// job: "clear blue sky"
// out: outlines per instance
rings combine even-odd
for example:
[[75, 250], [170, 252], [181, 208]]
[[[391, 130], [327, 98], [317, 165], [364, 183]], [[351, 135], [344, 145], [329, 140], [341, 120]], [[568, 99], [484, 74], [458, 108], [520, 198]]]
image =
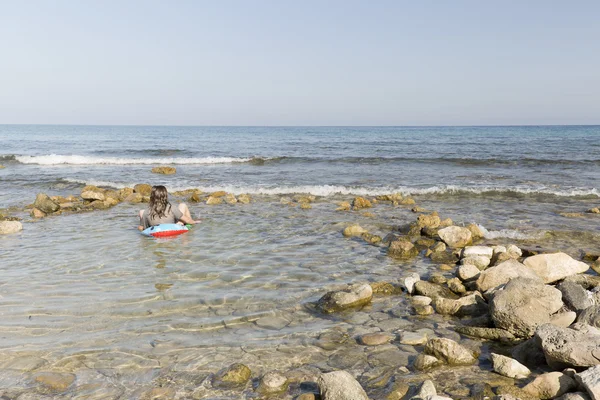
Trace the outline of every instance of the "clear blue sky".
[[600, 124], [600, 1], [390, 1], [314, 0], [230, 1], [26, 1], [0, 0], [0, 123], [222, 125], [459, 125], [514, 124]]

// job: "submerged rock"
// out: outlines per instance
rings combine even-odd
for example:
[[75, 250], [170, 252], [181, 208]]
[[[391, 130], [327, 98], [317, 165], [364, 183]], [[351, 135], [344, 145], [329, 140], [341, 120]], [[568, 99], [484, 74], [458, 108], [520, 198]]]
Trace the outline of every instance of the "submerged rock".
[[156, 167], [152, 168], [151, 172], [157, 174], [171, 175], [176, 173], [176, 169], [175, 167], [167, 166], [158, 166], [160, 167]]
[[23, 229], [22, 224], [21, 222], [17, 221], [11, 221], [3, 220], [5, 221], [0, 221], [0, 234], [9, 234], [16, 233], [22, 230]]
[[533, 335], [537, 326], [550, 322], [550, 316], [560, 310], [563, 305], [561, 292], [552, 286], [545, 285], [536, 280], [521, 278], [514, 278], [503, 289], [495, 293], [490, 303], [490, 315], [496, 327], [508, 330], [516, 336], [527, 338]]
[[371, 286], [367, 284], [355, 284], [353, 285], [349, 285], [345, 290], [329, 292], [316, 302], [316, 308], [322, 312], [327, 313], [331, 313], [353, 308], [361, 307], [371, 302], [373, 292]]
[[453, 340], [445, 338], [432, 338], [425, 344], [425, 353], [432, 355], [450, 365], [469, 365], [474, 364], [477, 360], [471, 351]]
[[76, 376], [74, 374], [66, 373], [46, 372], [42, 372], [34, 375], [33, 377], [34, 381], [42, 385], [45, 389], [56, 393], [60, 393], [64, 392], [72, 385], [75, 380]]
[[342, 232], [343, 235], [347, 237], [360, 236], [364, 233], [368, 233], [368, 231], [360, 226], [359, 224], [354, 224], [345, 228]]
[[547, 283], [552, 283], [560, 280], [572, 275], [582, 273], [588, 270], [589, 266], [585, 263], [575, 260], [565, 253], [559, 252], [560, 253], [548, 254], [540, 254], [529, 257], [524, 260], [524, 265], [531, 269]]
[[390, 243], [388, 250], [388, 255], [395, 258], [412, 258], [418, 255], [418, 250], [410, 241], [403, 239], [399, 239], [401, 240], [396, 240]]
[[31, 211], [30, 214], [31, 217], [36, 218], [44, 218], [46, 215], [47, 214], [37, 208], [34, 207]]
[[251, 197], [247, 194], [241, 194], [237, 197], [237, 201], [240, 203], [245, 204], [249, 204], [251, 201]]
[[434, 368], [443, 364], [444, 363], [434, 356], [421, 353], [414, 359], [413, 364], [413, 368], [419, 371], [425, 371]]
[[212, 385], [217, 388], [225, 389], [242, 388], [246, 385], [251, 375], [251, 370], [246, 365], [239, 363], [235, 363], [218, 372], [212, 379]]
[[362, 387], [351, 374], [346, 371], [336, 371], [327, 373], [321, 375], [318, 380], [318, 384], [322, 400], [369, 400], [366, 393]]
[[256, 392], [263, 395], [272, 395], [284, 392], [288, 389], [288, 379], [280, 373], [273, 371], [267, 373], [261, 378], [258, 386]]

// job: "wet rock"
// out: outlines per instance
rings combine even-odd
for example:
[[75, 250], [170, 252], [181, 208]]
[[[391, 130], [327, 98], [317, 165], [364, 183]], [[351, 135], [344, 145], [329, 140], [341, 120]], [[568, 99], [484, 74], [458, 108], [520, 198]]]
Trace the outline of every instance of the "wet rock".
[[472, 240], [478, 240], [483, 238], [484, 236], [483, 232], [479, 226], [480, 225], [474, 224], [468, 224], [466, 228], [471, 232], [472, 236]]
[[403, 205], [414, 205], [416, 203], [414, 199], [407, 197], [397, 202], [400, 204]]
[[337, 209], [336, 207], [336, 211], [348, 211], [351, 209], [351, 205], [349, 202], [343, 201], [345, 202], [341, 202], [337, 203], [338, 207]]
[[533, 270], [515, 260], [507, 260], [496, 266], [489, 268], [482, 272], [476, 282], [476, 286], [479, 291], [483, 292], [507, 283], [514, 278], [525, 278], [536, 281], [541, 283], [542, 281]]
[[442, 253], [446, 251], [447, 249], [447, 247], [445, 243], [443, 242], [437, 242], [431, 247], [431, 251], [434, 253]]
[[411, 301], [413, 305], [422, 305], [424, 306], [429, 305], [432, 303], [432, 299], [430, 297], [418, 295], [414, 295], [416, 296], [411, 297]]
[[448, 279], [447, 285], [450, 290], [459, 295], [464, 294], [467, 290], [459, 278], [453, 278], [449, 280]]
[[567, 328], [562, 328], [549, 324], [541, 325], [536, 331], [535, 336], [536, 341], [541, 347], [548, 365], [555, 369], [560, 369], [568, 367], [587, 367], [600, 365], [600, 332], [594, 328], [590, 328], [579, 331]]
[[225, 195], [224, 198], [225, 202], [228, 204], [233, 205], [231, 204], [236, 204], [238, 201], [235, 196], [235, 195], [228, 193], [230, 194]]
[[483, 339], [504, 342], [516, 342], [518, 339], [511, 333], [503, 329], [495, 328], [482, 327], [468, 326], [455, 326], [455, 331], [461, 334]]
[[88, 201], [94, 201], [96, 200], [103, 201], [105, 200], [105, 196], [102, 192], [98, 191], [86, 190], [88, 191], [82, 191], [81, 196], [82, 199]]
[[391, 242], [388, 249], [388, 255], [395, 258], [412, 258], [418, 255], [418, 249], [408, 240], [401, 239]]
[[462, 265], [457, 268], [457, 272], [456, 273], [459, 279], [463, 281], [469, 281], [474, 280], [479, 278], [481, 271], [477, 266], [470, 264], [463, 265]]
[[346, 344], [350, 339], [349, 335], [345, 332], [335, 331], [326, 332], [320, 335], [318, 339], [315, 343], [315, 345], [325, 350], [332, 350]]
[[592, 208], [586, 211], [587, 213], [600, 214], [600, 209], [599, 207], [595, 207], [593, 208]]
[[568, 281], [560, 283], [557, 287], [561, 292], [562, 294], [563, 301], [567, 307], [574, 311], [580, 312], [594, 305], [594, 302], [592, 294], [586, 290], [580, 285]]
[[411, 398], [411, 400], [415, 400], [420, 399], [424, 400], [426, 399], [430, 400], [432, 398], [437, 396], [437, 392], [434, 383], [430, 380], [425, 380], [419, 387], [416, 392]]
[[380, 236], [368, 233], [369, 232], [365, 232], [360, 235], [362, 239], [366, 241], [368, 243], [374, 245], [381, 243], [382, 239]]
[[561, 372], [551, 372], [540, 375], [524, 387], [523, 391], [531, 395], [541, 399], [551, 399], [562, 395], [576, 388], [577, 384], [571, 377]]
[[588, 270], [589, 266], [585, 263], [575, 260], [567, 254], [559, 252], [560, 253], [548, 254], [541, 254], [529, 257], [524, 260], [524, 265], [531, 269], [547, 283], [552, 283], [560, 280], [572, 275], [582, 273]]
[[357, 210], [365, 208], [371, 208], [372, 204], [369, 200], [362, 197], [355, 197], [352, 203], [352, 209]]
[[419, 315], [424, 316], [434, 314], [435, 311], [434, 311], [433, 307], [429, 305], [424, 305], [416, 304], [412, 306], [416, 314]]
[[22, 230], [23, 229], [22, 224], [22, 223], [18, 221], [14, 221], [2, 220], [4, 221], [0, 221], [0, 234], [11, 234], [16, 233]]
[[414, 236], [422, 235], [428, 238], [430, 238], [436, 240], [440, 240], [440, 238], [438, 234], [438, 228], [433, 228], [429, 227], [419, 228], [417, 224], [415, 227], [415, 231], [413, 232]]
[[119, 201], [123, 201], [130, 195], [134, 193], [134, 192], [133, 188], [126, 187], [126, 188], [119, 189], [117, 192], [117, 194]]
[[563, 305], [560, 291], [551, 286], [545, 285], [536, 280], [521, 278], [514, 278], [503, 289], [496, 292], [490, 303], [490, 315], [496, 327], [508, 330], [516, 336], [527, 338], [533, 336], [537, 326], [550, 322], [550, 316], [560, 310]]
[[477, 255], [473, 255], [475, 256], [469, 256], [460, 260], [461, 265], [472, 265], [479, 269], [481, 271], [486, 269], [490, 264], [491, 263], [491, 259], [485, 256]]
[[463, 249], [462, 253], [462, 257], [465, 258], [469, 257], [482, 256], [491, 259], [494, 253], [494, 248], [487, 246], [468, 246]]
[[265, 329], [276, 330], [280, 330], [284, 328], [291, 323], [286, 318], [268, 316], [260, 318], [255, 322], [258, 327]]
[[176, 169], [175, 167], [167, 166], [158, 166], [160, 167], [156, 167], [152, 168], [151, 172], [157, 174], [169, 175], [174, 174], [176, 173]]
[[575, 375], [575, 378], [579, 385], [585, 389], [589, 395], [593, 400], [600, 400], [600, 366], [596, 366], [588, 369], [582, 372]]
[[371, 302], [373, 292], [371, 286], [367, 284], [356, 284], [350, 285], [345, 290], [328, 292], [316, 304], [317, 309], [325, 313], [331, 313], [353, 308], [361, 307]]
[[280, 373], [273, 371], [267, 373], [261, 378], [257, 388], [256, 392], [263, 395], [271, 395], [285, 392], [288, 387], [288, 379]]
[[425, 281], [420, 281], [415, 282], [415, 292], [418, 294], [429, 297], [435, 300], [436, 298], [441, 297], [449, 299], [456, 299], [460, 297], [454, 293], [448, 288], [444, 286], [437, 284]]
[[428, 215], [424, 214], [418, 216], [416, 221], [418, 226], [422, 228], [427, 227], [431, 228], [435, 228], [439, 227], [441, 220], [437, 212], [432, 213]]
[[206, 203], [208, 205], [218, 205], [223, 203], [223, 198], [221, 197], [215, 197], [211, 195], [207, 198]]
[[131, 194], [127, 196], [124, 200], [125, 202], [137, 204], [137, 203], [141, 203], [144, 201], [144, 197], [139, 193], [131, 193]]
[[491, 356], [493, 366], [493, 370], [501, 375], [512, 378], [519, 379], [525, 378], [531, 374], [531, 372], [528, 368], [517, 361], [511, 358], [498, 354], [492, 353]]
[[413, 360], [413, 368], [418, 371], [426, 371], [433, 368], [437, 367], [443, 364], [443, 362], [439, 360], [435, 357], [430, 355], [424, 354], [420, 354]]
[[359, 224], [354, 224], [345, 228], [342, 232], [343, 235], [347, 237], [357, 236], [361, 236], [364, 233], [368, 233], [368, 231], [360, 226]]
[[469, 316], [467, 315], [476, 316], [487, 313], [488, 308], [487, 304], [479, 292], [477, 292], [457, 299], [449, 299], [441, 297], [438, 297], [433, 300], [434, 309], [438, 314], [447, 315], [453, 315], [458, 317]]
[[596, 305], [587, 308], [583, 311], [582, 311], [577, 320], [578, 323], [584, 323], [593, 327], [600, 328], [600, 305]]
[[150, 196], [152, 190], [152, 186], [148, 184], [136, 184], [133, 189], [134, 193], [137, 193], [143, 196]]
[[437, 272], [433, 272], [430, 276], [428, 280], [429, 282], [442, 285], [447, 283], [448, 279], [441, 273]]
[[314, 393], [303, 393], [296, 397], [296, 400], [317, 400], [317, 399]]
[[247, 383], [251, 376], [251, 370], [246, 365], [239, 363], [235, 363], [220, 371], [213, 377], [212, 382], [213, 387], [223, 389], [243, 388]]
[[386, 344], [392, 341], [395, 337], [392, 335], [384, 333], [371, 333], [369, 334], [365, 334], [360, 336], [358, 341], [362, 344], [368, 346], [377, 346], [381, 345]]
[[66, 373], [44, 372], [33, 374], [34, 381], [42, 385], [44, 389], [48, 390], [52, 392], [60, 393], [64, 392], [72, 385], [75, 380], [76, 376], [74, 374]]
[[247, 194], [241, 194], [237, 197], [237, 201], [240, 203], [245, 204], [249, 204], [251, 201], [251, 197]]
[[418, 248], [423, 249], [427, 248], [435, 244], [436, 242], [435, 240], [430, 238], [424, 237], [419, 237], [414, 243]]
[[43, 193], [39, 193], [36, 197], [35, 201], [33, 205], [36, 208], [47, 214], [50, 214], [59, 211], [60, 207], [57, 203], [50, 199], [47, 195]]
[[345, 371], [335, 371], [333, 372], [323, 374], [319, 377], [318, 382], [320, 392], [322, 400], [368, 400], [368, 396], [362, 387], [351, 374]]
[[402, 293], [401, 287], [393, 284], [389, 282], [371, 282], [370, 285], [374, 294], [385, 295], [399, 294]]
[[415, 346], [416, 345], [423, 345], [428, 341], [428, 337], [427, 333], [423, 332], [417, 332], [403, 331], [399, 333], [399, 342], [402, 344]]
[[470, 230], [466, 228], [455, 226], [451, 226], [441, 229], [437, 232], [439, 236], [447, 245], [451, 247], [458, 248], [464, 247], [471, 243], [472, 239], [472, 235]]
[[421, 280], [419, 274], [417, 273], [410, 273], [406, 275], [405, 275], [399, 279], [399, 283], [400, 287], [404, 289], [407, 293], [412, 294], [414, 293], [414, 287], [415, 283]]
[[425, 344], [425, 353], [432, 355], [450, 365], [469, 365], [474, 364], [477, 360], [471, 351], [453, 340], [445, 338], [432, 338]]

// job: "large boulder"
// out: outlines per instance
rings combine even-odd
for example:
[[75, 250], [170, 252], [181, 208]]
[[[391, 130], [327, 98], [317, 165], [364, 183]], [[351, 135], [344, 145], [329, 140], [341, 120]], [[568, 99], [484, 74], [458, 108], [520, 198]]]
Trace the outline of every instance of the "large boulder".
[[483, 292], [507, 283], [512, 279], [517, 278], [524, 278], [537, 281], [542, 284], [542, 280], [530, 269], [516, 260], [511, 259], [501, 263], [498, 265], [482, 271], [476, 282], [477, 291]]
[[22, 223], [18, 221], [0, 221], [0, 234], [10, 234], [18, 232], [22, 230]]
[[521, 278], [514, 278], [503, 289], [496, 292], [490, 303], [490, 315], [496, 327], [508, 330], [516, 336], [527, 338], [532, 336], [538, 326], [550, 322], [551, 316], [562, 308], [561, 291], [551, 286], [545, 285], [536, 280]]
[[325, 313], [331, 313], [353, 308], [361, 307], [371, 302], [373, 293], [372, 288], [369, 284], [356, 284], [352, 285], [349, 285], [346, 289], [338, 291], [332, 291], [325, 294], [322, 298], [318, 300], [316, 305], [317, 309]]
[[464, 247], [470, 244], [472, 240], [472, 234], [470, 230], [466, 228], [455, 226], [451, 226], [438, 230], [437, 234], [438, 234], [442, 241], [444, 241], [447, 245], [451, 247], [458, 248]]
[[589, 269], [589, 266], [585, 263], [575, 260], [565, 253], [559, 252], [560, 253], [548, 254], [540, 254], [529, 257], [524, 260], [524, 265], [530, 268], [547, 283], [552, 283], [564, 279], [565, 277], [585, 272]]
[[43, 193], [39, 193], [36, 197], [33, 206], [38, 209], [47, 214], [50, 214], [59, 211], [60, 205], [55, 202], [47, 195]]
[[368, 400], [368, 396], [362, 387], [351, 374], [345, 371], [334, 371], [320, 375], [318, 380], [318, 384], [322, 400]]
[[537, 328], [535, 335], [535, 339], [542, 348], [548, 365], [555, 369], [559, 369], [569, 367], [587, 367], [600, 365], [600, 331], [592, 327], [581, 326], [585, 329], [579, 330], [557, 327], [550, 324], [544, 324]]
[[456, 342], [450, 339], [444, 338], [431, 338], [426, 344], [424, 349], [426, 354], [432, 355], [450, 365], [470, 365], [475, 363], [477, 359], [471, 350], [468, 349]]
[[571, 391], [577, 387], [575, 380], [568, 375], [561, 372], [551, 372], [540, 375], [522, 389], [531, 396], [541, 399], [552, 399]]
[[600, 366], [596, 366], [588, 369], [582, 372], [575, 375], [575, 379], [581, 387], [585, 388], [590, 397], [594, 400], [600, 400]]

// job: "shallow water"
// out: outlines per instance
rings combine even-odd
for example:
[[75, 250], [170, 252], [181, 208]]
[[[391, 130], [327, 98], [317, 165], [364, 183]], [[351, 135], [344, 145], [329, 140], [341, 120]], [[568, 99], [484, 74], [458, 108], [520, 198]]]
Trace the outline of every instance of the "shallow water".
[[[155, 387], [180, 388], [171, 398], [239, 398], [240, 393], [218, 394], [210, 388], [210, 374], [238, 360], [252, 367], [253, 377], [272, 369], [288, 370], [310, 365], [298, 375], [340, 368], [354, 370], [375, 398], [381, 389], [367, 378], [399, 373], [386, 359], [405, 362], [420, 350], [397, 346], [366, 350], [352, 340], [334, 349], [322, 349], [317, 341], [321, 335], [340, 330], [352, 337], [364, 332], [426, 329], [438, 335], [459, 338], [451, 329], [453, 319], [412, 316], [406, 295], [376, 297], [372, 306], [358, 312], [328, 318], [314, 313], [307, 306], [329, 290], [351, 282], [396, 281], [404, 272], [415, 271], [425, 276], [439, 268], [422, 255], [411, 261], [391, 260], [382, 249], [340, 234], [345, 226], [355, 222], [381, 237], [416, 218], [410, 207], [381, 203], [366, 211], [336, 212], [338, 201], [351, 200], [354, 194], [373, 195], [401, 190], [413, 196], [419, 206], [453, 219], [457, 224], [478, 223], [487, 229], [485, 244], [516, 244], [523, 248], [562, 250], [578, 258], [582, 251], [600, 253], [600, 216], [583, 212], [599, 205], [596, 184], [600, 166], [592, 143], [600, 132], [598, 127], [568, 128], [537, 128], [524, 133], [516, 128], [422, 128], [418, 130], [383, 128], [237, 128], [1, 127], [4, 169], [0, 171], [0, 205], [23, 219], [24, 229], [20, 234], [0, 236], [0, 352], [2, 356], [0, 386], [11, 399], [23, 393], [42, 395], [33, 377], [42, 370], [76, 374], [76, 381], [66, 396], [84, 398], [143, 398]], [[215, 206], [188, 203], [193, 215], [204, 220], [187, 234], [171, 239], [151, 239], [139, 235], [135, 216], [140, 205], [122, 203], [109, 210], [64, 215], [33, 221], [23, 209], [40, 192], [59, 195], [79, 194], [84, 183], [99, 183], [115, 188], [142, 182], [165, 183], [171, 188], [221, 189], [252, 194], [253, 203]], [[309, 211], [283, 204], [279, 199], [300, 192], [318, 195]], [[157, 176], [148, 171], [166, 157], [179, 168], [175, 176]], [[19, 133], [30, 146], [29, 154], [18, 153], [9, 138]], [[251, 161], [207, 163], [207, 157], [251, 158], [261, 156], [263, 161]], [[484, 374], [477, 369], [461, 369], [456, 379]], [[70, 139], [85, 132], [90, 141], [84, 145]], [[173, 131], [174, 138], [164, 149], [164, 133]], [[535, 152], [543, 135], [547, 136], [545, 151]], [[140, 164], [124, 164], [115, 160], [147, 160]], [[84, 165], [62, 157], [83, 156]], [[177, 145], [187, 134], [193, 146]], [[563, 212], [582, 213], [579, 217], [561, 217]], [[289, 393], [309, 390], [296, 385]], [[144, 139], [144, 149], [139, 149], [139, 135]], [[175, 202], [188, 199], [170, 197]]]

